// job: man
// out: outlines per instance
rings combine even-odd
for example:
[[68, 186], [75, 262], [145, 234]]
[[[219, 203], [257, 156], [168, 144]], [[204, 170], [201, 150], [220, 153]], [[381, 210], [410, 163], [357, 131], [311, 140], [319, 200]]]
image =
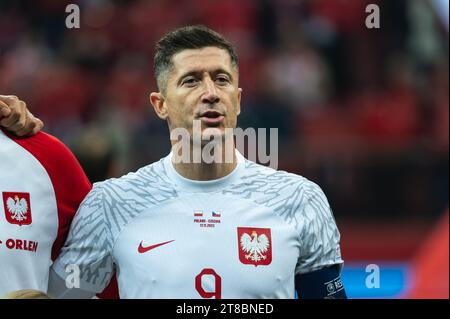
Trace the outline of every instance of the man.
[[[91, 189], [91, 185], [73, 154], [56, 138], [41, 132], [37, 133], [43, 126], [42, 122], [27, 111], [25, 103], [14, 96], [0, 95], [0, 125], [4, 128], [0, 130], [0, 258], [0, 295], [23, 289], [32, 289], [47, 293], [49, 270], [53, 260], [57, 257], [69, 230], [70, 223], [80, 203]], [[5, 128], [20, 136], [34, 135], [26, 138], [19, 138], [6, 132]]]
[[[61, 254], [53, 266], [50, 282], [49, 295], [70, 298], [88, 297], [104, 289], [116, 269], [120, 298], [294, 298], [296, 290], [300, 298], [346, 298], [340, 278], [341, 260], [339, 242], [340, 236], [327, 200], [320, 187], [300, 176], [271, 169], [246, 160], [234, 148], [233, 140], [226, 137], [226, 128], [235, 128], [240, 110], [241, 90], [238, 86], [238, 64], [234, 48], [219, 34], [202, 26], [179, 28], [159, 40], [155, 57], [155, 71], [159, 92], [150, 94], [150, 101], [159, 117], [167, 121], [172, 136], [182, 128], [189, 133], [188, 148], [178, 148], [182, 140], [172, 139], [172, 153], [159, 161], [120, 178], [97, 183], [80, 206]], [[217, 161], [195, 161], [195, 154], [202, 153], [208, 143], [194, 141], [196, 123], [200, 125], [202, 138], [223, 141]], [[66, 289], [65, 280], [75, 280], [79, 273], [79, 289]], [[67, 271], [67, 266], [78, 271]], [[189, 160], [179, 161], [180, 156]]]

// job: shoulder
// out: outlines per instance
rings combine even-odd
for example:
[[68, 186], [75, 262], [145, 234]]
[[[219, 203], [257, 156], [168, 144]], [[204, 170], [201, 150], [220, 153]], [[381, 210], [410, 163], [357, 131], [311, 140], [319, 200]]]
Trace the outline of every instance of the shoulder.
[[[96, 215], [101, 218], [114, 230], [118, 232], [133, 219], [150, 208], [163, 202], [178, 196], [173, 184], [169, 181], [160, 161], [144, 167], [134, 172], [131, 172], [119, 178], [113, 178], [93, 184], [93, 188], [81, 205], [80, 214], [85, 215]], [[121, 218], [116, 218], [119, 213]]]
[[229, 193], [238, 196], [252, 200], [258, 204], [273, 208], [276, 213], [288, 220], [294, 220], [298, 218], [298, 215], [302, 213], [306, 205], [314, 198], [326, 199], [322, 189], [314, 182], [300, 175], [279, 170], [277, 170], [246, 160], [244, 171], [238, 181], [231, 186], [225, 193]]
[[60, 140], [53, 136], [44, 132], [40, 132], [31, 137], [23, 138], [18, 138], [5, 132], [8, 137], [34, 157], [42, 166], [48, 174], [53, 185], [58, 202], [62, 202], [62, 206], [70, 206], [71, 211], [76, 210], [81, 201], [91, 189], [91, 185], [81, 166], [76, 158], [66, 145], [63, 144]]
[[265, 179], [270, 184], [275, 184], [278, 182], [288, 183], [290, 185], [298, 185], [310, 182], [309, 180], [304, 177], [300, 175], [281, 170], [276, 170], [270, 167], [265, 166], [246, 160], [245, 165], [245, 175], [250, 178], [259, 179]]
[[53, 182], [59, 184], [64, 180], [65, 188], [69, 185], [72, 187], [79, 187], [83, 191], [87, 193], [91, 187], [91, 186], [85, 174], [78, 161], [68, 147], [57, 138], [42, 131], [31, 137], [23, 138], [18, 138], [5, 132], [8, 137], [27, 151], [35, 158], [39, 161], [41, 165], [45, 168]]
[[319, 191], [320, 187], [315, 183], [300, 175], [280, 170], [276, 170], [272, 168], [268, 167], [246, 160], [245, 163], [245, 168], [239, 180], [237, 185], [233, 185], [233, 189], [237, 186], [239, 187], [241, 191], [248, 191], [250, 196], [251, 193], [264, 195], [276, 193], [288, 195], [293, 195], [296, 193], [300, 193], [305, 196], [312, 193]]
[[[24, 138], [18, 138], [6, 132], [4, 133], [13, 141], [21, 146], [36, 157], [50, 161], [55, 158], [57, 158], [70, 161], [69, 164], [74, 160], [74, 156], [67, 146], [63, 143], [56, 137], [44, 132], [40, 132], [33, 136]], [[65, 163], [60, 162], [59, 165], [64, 165]]]
[[128, 173], [118, 178], [113, 178], [94, 184], [94, 187], [102, 190], [106, 193], [113, 192], [116, 194], [121, 194], [125, 196], [135, 196], [140, 197], [146, 195], [151, 196], [155, 196], [167, 193], [170, 194], [174, 192], [173, 184], [168, 177], [163, 164], [162, 160], [161, 160], [138, 169], [137, 171]]

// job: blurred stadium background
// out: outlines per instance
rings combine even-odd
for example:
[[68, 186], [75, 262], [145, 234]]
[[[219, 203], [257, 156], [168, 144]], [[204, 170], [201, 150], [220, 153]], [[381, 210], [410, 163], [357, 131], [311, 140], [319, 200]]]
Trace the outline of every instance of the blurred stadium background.
[[[200, 0], [92, 0], [78, 1], [54, 0], [14, 1], [0, 0], [0, 93], [18, 95], [46, 124], [46, 130], [59, 137], [75, 152], [92, 182], [120, 175], [154, 161], [167, 154], [169, 148], [167, 126], [154, 115], [148, 101], [148, 94], [156, 88], [153, 77], [152, 60], [155, 42], [167, 31], [186, 24], [204, 24], [226, 35], [237, 47], [240, 59], [241, 86], [244, 90], [240, 127], [279, 128], [279, 168], [300, 174], [320, 184], [330, 200], [342, 237], [342, 251], [345, 262], [343, 280], [350, 298], [449, 298], [448, 225], [449, 96], [448, 91], [448, 1], [418, 0], [232, 0], [222, 1]], [[79, 4], [81, 11], [81, 29], [65, 28], [65, 7], [71, 3]], [[380, 6], [381, 29], [366, 29], [366, 6], [369, 2]], [[370, 289], [365, 285], [371, 263], [380, 268], [380, 287]]]

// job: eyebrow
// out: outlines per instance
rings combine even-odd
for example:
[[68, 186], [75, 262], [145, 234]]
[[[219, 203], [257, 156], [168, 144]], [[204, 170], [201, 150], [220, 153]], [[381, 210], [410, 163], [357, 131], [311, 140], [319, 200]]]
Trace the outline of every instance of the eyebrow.
[[[177, 81], [177, 85], [181, 84], [181, 82], [185, 77], [190, 76], [198, 76], [205, 72], [206, 71], [187, 71], [180, 76]], [[214, 75], [221, 74], [221, 73], [225, 74], [229, 77], [232, 82], [234, 79], [230, 72], [227, 71], [221, 68], [220, 68], [213, 71], [208, 71], [208, 73], [212, 73]]]

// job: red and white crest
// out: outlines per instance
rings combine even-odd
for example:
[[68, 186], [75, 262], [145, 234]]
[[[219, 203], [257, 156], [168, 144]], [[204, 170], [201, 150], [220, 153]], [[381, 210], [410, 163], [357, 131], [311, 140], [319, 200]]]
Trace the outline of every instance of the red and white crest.
[[30, 225], [32, 222], [31, 208], [30, 201], [30, 193], [8, 192], [3, 192], [3, 202], [6, 220], [12, 224], [16, 224], [20, 226], [25, 225]]
[[261, 228], [237, 227], [238, 237], [238, 243], [239, 257], [240, 261], [244, 264], [250, 264], [255, 266], [264, 265], [269, 265], [272, 260], [272, 244], [271, 233], [269, 228]]

